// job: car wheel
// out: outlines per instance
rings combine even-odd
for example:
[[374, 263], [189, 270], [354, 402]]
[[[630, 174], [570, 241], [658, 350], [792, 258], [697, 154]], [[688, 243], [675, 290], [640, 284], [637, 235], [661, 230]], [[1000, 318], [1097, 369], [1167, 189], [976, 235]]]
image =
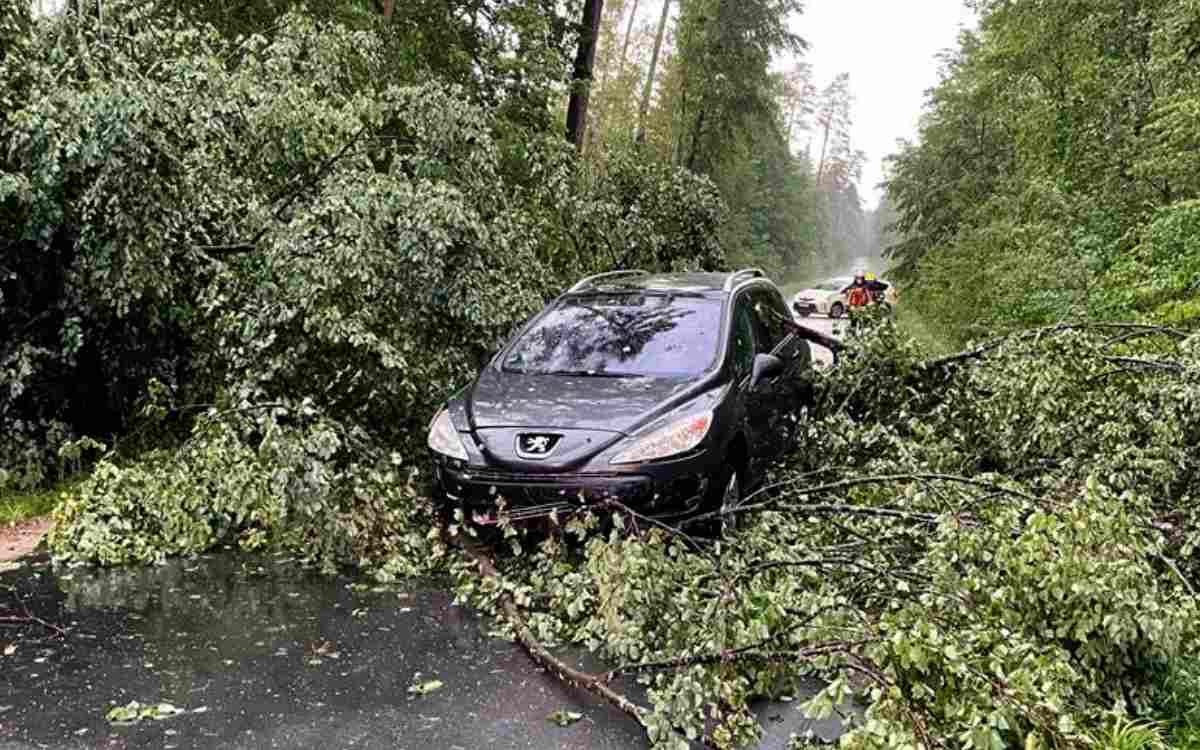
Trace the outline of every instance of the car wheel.
[[839, 302], [833, 304], [830, 309], [829, 317], [834, 318], [841, 318], [845, 312], [845, 306]]
[[797, 314], [801, 317], [807, 317], [811, 314], [809, 309], [805, 308], [803, 309], [798, 306], [795, 306], [794, 309]]

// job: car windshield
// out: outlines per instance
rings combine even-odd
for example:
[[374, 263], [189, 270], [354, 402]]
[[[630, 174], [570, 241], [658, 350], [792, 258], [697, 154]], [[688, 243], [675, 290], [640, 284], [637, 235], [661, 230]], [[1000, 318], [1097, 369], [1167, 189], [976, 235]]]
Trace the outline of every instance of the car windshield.
[[848, 284], [849, 280], [844, 283], [838, 280], [828, 280], [817, 285], [816, 289], [823, 291], [838, 291]]
[[696, 295], [635, 293], [567, 297], [534, 324], [511, 348], [501, 364], [505, 371], [531, 374], [624, 377], [684, 377], [696, 375], [709, 369], [715, 361], [721, 325], [722, 302]]

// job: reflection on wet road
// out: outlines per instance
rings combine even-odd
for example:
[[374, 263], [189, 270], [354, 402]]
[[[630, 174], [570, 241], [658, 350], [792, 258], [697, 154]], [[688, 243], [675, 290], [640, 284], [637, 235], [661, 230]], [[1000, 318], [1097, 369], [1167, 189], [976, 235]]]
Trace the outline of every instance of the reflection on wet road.
[[[18, 569], [0, 573], [0, 615], [32, 615], [70, 629], [66, 638], [57, 638], [39, 623], [0, 627], [0, 750], [35, 748], [316, 748], [647, 748], [640, 728], [617, 711], [539, 671], [516, 644], [488, 636], [489, 622], [453, 604], [442, 581], [387, 587], [317, 576], [285, 562], [224, 554], [179, 561], [151, 568], [107, 570], [54, 570], [43, 560], [27, 561]], [[796, 708], [797, 703], [764, 704], [765, 748], [785, 748], [789, 734], [809, 727]], [[104, 718], [111, 707], [136, 702], [169, 703], [185, 712], [172, 718], [114, 727]], [[584, 719], [565, 728], [546, 719], [559, 709], [583, 713]], [[436, 680], [441, 688], [417, 696], [408, 688]], [[815, 728], [830, 737], [838, 725], [827, 722]]]

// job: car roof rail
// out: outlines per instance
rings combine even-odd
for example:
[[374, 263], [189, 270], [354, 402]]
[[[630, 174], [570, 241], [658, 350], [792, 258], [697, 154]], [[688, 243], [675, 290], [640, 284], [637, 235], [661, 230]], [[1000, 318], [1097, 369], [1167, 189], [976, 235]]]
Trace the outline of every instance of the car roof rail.
[[622, 276], [640, 276], [649, 275], [647, 271], [639, 269], [631, 269], [614, 271], [598, 274], [582, 279], [569, 289], [569, 293], [576, 293], [596, 286], [598, 281], [608, 279], [615, 279]]
[[731, 273], [724, 283], [724, 291], [729, 292], [738, 284], [751, 279], [758, 278], [766, 278], [765, 272], [758, 268], [747, 268]]

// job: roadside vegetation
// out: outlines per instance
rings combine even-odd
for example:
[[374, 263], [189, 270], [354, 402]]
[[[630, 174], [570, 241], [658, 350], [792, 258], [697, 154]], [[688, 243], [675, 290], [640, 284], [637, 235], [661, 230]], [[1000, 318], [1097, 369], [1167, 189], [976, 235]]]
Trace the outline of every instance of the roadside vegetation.
[[1196, 67], [1200, 11], [1193, 0], [1166, 0], [1039, 3], [979, 0], [979, 28], [963, 34], [958, 47], [944, 55], [943, 81], [931, 92], [918, 138], [892, 157], [884, 212], [898, 219], [890, 231], [892, 274], [905, 285], [905, 297], [955, 346], [995, 333], [1071, 319], [1144, 319], [1171, 324], [1194, 324], [1200, 317], [1200, 180], [1194, 147], [1200, 122], [1200, 68]]
[[54, 487], [49, 489], [22, 491], [11, 491], [0, 495], [0, 526], [11, 525], [34, 518], [49, 515], [55, 508], [60, 498], [60, 488]]
[[[920, 140], [897, 156], [887, 204], [867, 223], [857, 198], [858, 156], [848, 141], [849, 81], [816, 86], [803, 68], [773, 75], [772, 57], [803, 48], [788, 24], [797, 2], [696, 0], [671, 17], [675, 35], [625, 31], [636, 3], [612, 2], [593, 25], [595, 2], [306, 2], [295, 6], [111, 1], [100, 18], [80, 2], [63, 16], [34, 19], [23, 5], [4, 4], [0, 31], [0, 488], [30, 494], [15, 513], [40, 511], [51, 479], [88, 467], [57, 508], [49, 546], [60, 562], [137, 565], [225, 546], [290, 551], [327, 570], [351, 563], [382, 579], [450, 571], [460, 600], [498, 616], [535, 653], [569, 641], [597, 653], [612, 673], [565, 675], [630, 712], [657, 746], [746, 747], [760, 732], [748, 708], [756, 695], [788, 695], [808, 676], [829, 682], [807, 708], [823, 716], [856, 699], [867, 711], [843, 742], [845, 748], [1188, 748], [1200, 745], [1200, 611], [1200, 334], [1195, 333], [1189, 185], [1192, 2], [1068, 4], [980, 2], [984, 24], [952, 61]], [[425, 495], [425, 431], [432, 412], [509, 333], [572, 279], [616, 267], [675, 269], [751, 264], [809, 276], [837, 267], [871, 235], [890, 238], [905, 287], [900, 317], [852, 340], [839, 368], [812, 374], [817, 401], [772, 486], [730, 517], [670, 530], [617, 505], [567, 519], [549, 536], [509, 527], [482, 553], [465, 518], [439, 529]], [[623, 703], [622, 678], [648, 682], [649, 704]], [[794, 145], [805, 128], [822, 147], [810, 156]], [[708, 532], [723, 519], [739, 527], [725, 538]]]

